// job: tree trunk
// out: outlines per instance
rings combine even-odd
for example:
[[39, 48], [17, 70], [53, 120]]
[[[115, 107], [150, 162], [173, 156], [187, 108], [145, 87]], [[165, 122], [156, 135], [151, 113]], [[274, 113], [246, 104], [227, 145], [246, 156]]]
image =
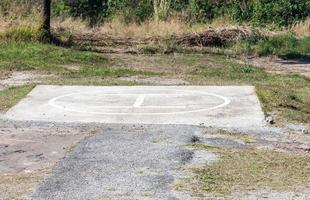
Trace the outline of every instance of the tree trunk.
[[51, 13], [51, 0], [43, 0], [43, 17], [42, 32], [45, 34], [49, 35], [50, 33], [50, 29]]
[[159, 7], [158, 0], [153, 0], [153, 4], [154, 14], [154, 18], [157, 23], [159, 21], [159, 17], [158, 8]]

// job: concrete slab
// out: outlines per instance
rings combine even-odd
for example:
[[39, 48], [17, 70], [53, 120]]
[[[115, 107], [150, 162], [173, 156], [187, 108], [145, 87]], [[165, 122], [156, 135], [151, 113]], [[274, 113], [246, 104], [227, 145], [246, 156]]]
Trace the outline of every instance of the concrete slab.
[[104, 87], [96, 86], [48, 86], [40, 85], [34, 89], [19, 103], [5, 114], [5, 118], [15, 120], [32, 121], [71, 122], [121, 123], [148, 124], [181, 124], [200, 125], [220, 127], [237, 127], [262, 126], [264, 123], [264, 115], [262, 111], [257, 97], [255, 93], [255, 88], [251, 86], [111, 86]]

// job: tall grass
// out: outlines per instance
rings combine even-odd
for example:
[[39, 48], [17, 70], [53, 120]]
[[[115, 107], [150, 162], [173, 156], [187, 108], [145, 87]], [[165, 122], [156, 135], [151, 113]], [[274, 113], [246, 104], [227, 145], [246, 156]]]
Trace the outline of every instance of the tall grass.
[[37, 16], [41, 9], [40, 10], [41, 1], [35, 0], [1, 0], [0, 3], [0, 17], [2, 17], [14, 19]]
[[1, 33], [0, 34], [0, 40], [3, 41], [15, 41], [19, 42], [26, 41], [36, 41], [38, 36], [38, 29], [34, 27], [30, 26], [14, 26], [16, 27], [11, 27], [6, 30], [5, 32]]
[[294, 24], [295, 25], [291, 26], [290, 30], [295, 33], [296, 33], [297, 36], [301, 37], [306, 36], [310, 36], [310, 17], [308, 20]]

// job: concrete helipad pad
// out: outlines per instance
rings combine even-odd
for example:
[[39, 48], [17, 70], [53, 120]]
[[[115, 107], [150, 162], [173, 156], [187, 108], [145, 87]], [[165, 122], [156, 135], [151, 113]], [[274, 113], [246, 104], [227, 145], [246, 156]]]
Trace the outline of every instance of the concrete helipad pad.
[[25, 120], [63, 122], [87, 122], [110, 123], [162, 124], [184, 124], [226, 127], [262, 126], [265, 119], [253, 86], [249, 86], [145, 86], [134, 86], [130, 87], [124, 86], [106, 87], [84, 86], [37, 86], [26, 98], [6, 113], [5, 117], [14, 120]]

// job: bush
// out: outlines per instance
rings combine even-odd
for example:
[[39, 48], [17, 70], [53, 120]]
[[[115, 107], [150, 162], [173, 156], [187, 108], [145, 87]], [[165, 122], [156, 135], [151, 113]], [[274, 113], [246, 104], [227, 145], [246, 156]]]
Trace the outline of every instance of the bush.
[[109, 0], [108, 2], [109, 12], [107, 12], [111, 15], [116, 16], [122, 21], [126, 23], [134, 22], [139, 23], [140, 23], [149, 19], [153, 16], [153, 7], [152, 0]]
[[191, 0], [189, 4], [187, 9], [188, 15], [188, 21], [191, 22], [199, 22], [197, 23], [205, 22], [209, 21], [221, 15], [223, 16], [224, 15], [225, 5], [228, 3], [224, 0], [217, 1], [215, 0]]
[[69, 7], [64, 0], [53, 0], [52, 3], [52, 15], [55, 16], [68, 16], [69, 14], [70, 9]]
[[272, 0], [274, 1], [266, 0], [253, 0], [241, 2], [238, 0], [233, 0], [230, 10], [230, 14], [234, 20], [241, 22], [247, 21], [254, 25], [272, 24], [276, 24], [282, 26], [286, 26], [297, 22], [301, 20], [305, 20], [309, 16], [310, 10], [310, 0]]
[[[165, 0], [170, 4], [161, 11], [159, 10], [158, 16], [161, 20], [165, 20], [171, 16], [176, 16], [191, 23], [205, 23], [218, 17], [224, 17], [232, 19], [238, 22], [248, 22], [254, 26], [266, 26], [270, 24], [277, 26], [287, 26], [306, 19], [310, 17], [310, 0], [242, 0], [244, 1], [236, 0]], [[55, 16], [66, 16], [81, 17], [90, 21], [90, 24], [95, 24], [108, 17], [113, 18], [118, 18], [127, 23], [132, 22], [140, 23], [149, 19], [154, 16], [153, 0], [52, 0], [52, 14]], [[28, 15], [32, 13], [38, 14], [41, 9], [42, 0], [0, 0], [0, 16], [10, 16], [14, 18]]]
[[107, 14], [107, 1], [105, 0], [65, 0], [65, 2], [64, 6], [67, 6], [71, 15], [75, 17], [81, 17], [85, 19], [89, 20], [91, 26], [102, 20]]

